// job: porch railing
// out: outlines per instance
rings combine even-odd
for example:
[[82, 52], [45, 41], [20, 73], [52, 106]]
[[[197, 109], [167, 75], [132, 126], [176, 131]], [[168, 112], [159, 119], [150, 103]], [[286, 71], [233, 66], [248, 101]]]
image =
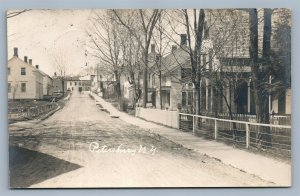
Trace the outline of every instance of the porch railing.
[[[179, 129], [186, 131], [193, 132], [195, 135], [204, 137], [208, 139], [220, 140], [226, 143], [238, 145], [242, 147], [262, 150], [269, 152], [273, 154], [279, 154], [285, 157], [291, 157], [291, 125], [265, 124], [255, 122], [234, 120], [227, 119], [223, 119], [212, 117], [189, 114], [183, 113], [179, 113]], [[262, 132], [262, 129], [267, 129], [268, 131]]]

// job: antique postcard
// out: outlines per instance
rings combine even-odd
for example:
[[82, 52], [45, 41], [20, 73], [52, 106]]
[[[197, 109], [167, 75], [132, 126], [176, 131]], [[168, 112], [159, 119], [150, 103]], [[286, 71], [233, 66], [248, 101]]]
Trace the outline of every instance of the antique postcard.
[[10, 188], [131, 188], [182, 187], [291, 187], [291, 95], [291, 10], [283, 8], [233, 9], [93, 9], [45, 10], [24, 9], [7, 11], [7, 56]]

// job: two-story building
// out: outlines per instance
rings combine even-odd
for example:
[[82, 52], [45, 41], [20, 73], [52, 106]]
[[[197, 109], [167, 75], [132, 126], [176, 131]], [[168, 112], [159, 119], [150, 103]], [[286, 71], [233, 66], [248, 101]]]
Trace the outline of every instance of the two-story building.
[[[35, 67], [43, 76], [43, 96], [46, 97], [44, 96], [49, 96], [53, 95], [53, 79], [47, 74], [40, 70], [39, 65], [35, 65]], [[32, 61], [29, 61], [29, 64], [32, 65]]]
[[12, 100], [19, 99], [42, 99], [43, 97], [43, 75], [38, 69], [28, 62], [28, 57], [26, 56], [25, 55], [24, 60], [20, 59], [18, 55], [18, 48], [14, 48], [14, 54], [12, 58], [8, 60], [8, 99]]
[[82, 77], [78, 76], [73, 76], [75, 77], [67, 77], [65, 78], [66, 88], [69, 91], [77, 90], [78, 91], [90, 91], [91, 89], [92, 81], [90, 76], [86, 76]]

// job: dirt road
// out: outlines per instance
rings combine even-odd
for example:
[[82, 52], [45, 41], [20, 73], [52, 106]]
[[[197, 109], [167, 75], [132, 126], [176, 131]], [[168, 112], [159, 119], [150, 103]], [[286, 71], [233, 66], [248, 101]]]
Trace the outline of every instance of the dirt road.
[[266, 186], [274, 184], [224, 164], [215, 159], [188, 149], [165, 138], [136, 126], [127, 123], [117, 118], [112, 118], [105, 112], [99, 110], [87, 93], [74, 93], [65, 107], [46, 120], [41, 122], [34, 121], [12, 124], [10, 128], [10, 177], [11, 187], [33, 187], [37, 188], [76, 187], [202, 187], [225, 186]]

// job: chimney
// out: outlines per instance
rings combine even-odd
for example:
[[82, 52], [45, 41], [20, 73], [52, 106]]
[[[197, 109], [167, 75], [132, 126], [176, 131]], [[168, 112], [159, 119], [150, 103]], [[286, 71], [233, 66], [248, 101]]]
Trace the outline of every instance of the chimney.
[[187, 35], [186, 34], [182, 34], [180, 35], [181, 39], [181, 46], [187, 45]]
[[16, 46], [14, 49], [14, 56], [17, 57], [18, 57], [18, 48]]
[[57, 76], [56, 72], [54, 72], [54, 76]]
[[27, 63], [28, 63], [28, 59], [27, 61], [28, 57], [26, 56], [24, 56], [24, 62]]
[[35, 69], [39, 69], [39, 65], [34, 66], [37, 68]]
[[151, 53], [155, 53], [155, 44], [151, 44]]
[[177, 46], [176, 45], [172, 45], [172, 47], [171, 51], [174, 52], [177, 48]]
[[32, 65], [32, 59], [29, 59], [29, 64]]

